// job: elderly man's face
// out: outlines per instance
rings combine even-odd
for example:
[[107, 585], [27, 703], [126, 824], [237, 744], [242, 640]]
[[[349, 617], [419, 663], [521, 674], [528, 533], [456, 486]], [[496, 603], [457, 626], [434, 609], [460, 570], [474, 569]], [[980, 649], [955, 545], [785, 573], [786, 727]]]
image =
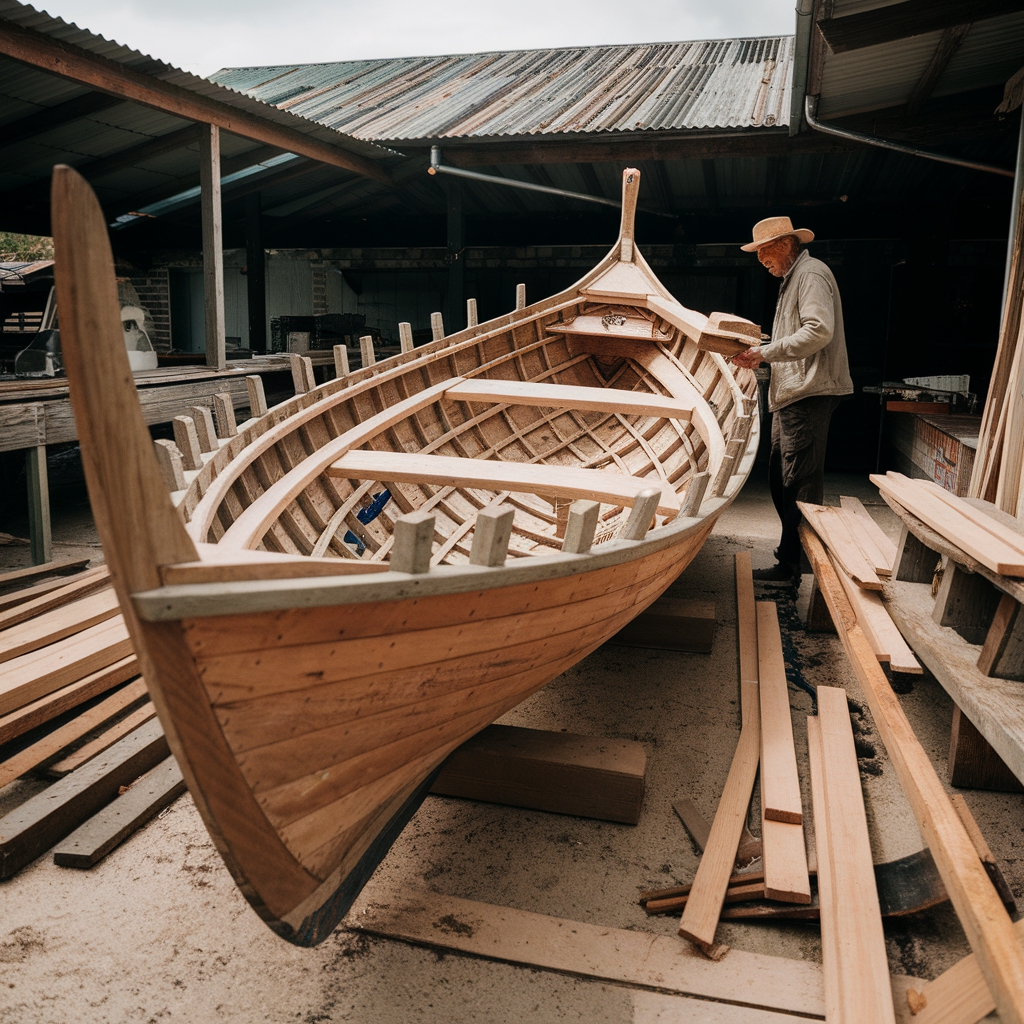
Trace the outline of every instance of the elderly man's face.
[[799, 244], [794, 236], [789, 235], [764, 245], [757, 250], [757, 256], [760, 262], [773, 276], [782, 277], [789, 271], [799, 251]]

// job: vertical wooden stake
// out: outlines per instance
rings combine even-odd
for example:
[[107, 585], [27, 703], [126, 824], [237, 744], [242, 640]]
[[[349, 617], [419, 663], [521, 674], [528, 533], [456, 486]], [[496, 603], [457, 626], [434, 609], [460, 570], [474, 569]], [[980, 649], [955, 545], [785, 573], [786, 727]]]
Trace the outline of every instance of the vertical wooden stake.
[[733, 439], [728, 442], [724, 456], [712, 488], [712, 497], [718, 497], [723, 494], [737, 466], [746, 443], [739, 439]]
[[630, 515], [625, 525], [620, 532], [619, 539], [636, 541], [643, 540], [652, 525], [659, 504], [662, 496], [661, 488], [649, 488], [639, 493], [635, 499]]
[[159, 439], [153, 442], [161, 473], [168, 490], [173, 491], [183, 490], [186, 484], [181, 453], [172, 441], [164, 439]]
[[256, 418], [265, 415], [268, 410], [262, 378], [258, 375], [247, 375], [246, 379], [250, 408], [250, 418]]
[[438, 341], [443, 339], [445, 335], [444, 329], [443, 316], [441, 312], [434, 312], [430, 314], [430, 319], [432, 334], [432, 341]]
[[374, 365], [376, 361], [372, 336], [368, 335], [359, 337], [361, 355], [362, 369]]
[[348, 348], [344, 345], [335, 345], [333, 348], [336, 378], [342, 378], [348, 376], [350, 372], [348, 354]]
[[222, 237], [221, 175], [219, 126], [205, 124], [200, 127], [200, 177], [203, 250], [206, 356], [207, 365], [223, 371], [226, 365], [225, 339], [224, 288]]
[[571, 505], [565, 531], [565, 535], [561, 549], [564, 553], [577, 554], [586, 554], [591, 548], [596, 531], [600, 509], [600, 502], [585, 500], [578, 500]]
[[237, 429], [232, 396], [228, 393], [216, 393], [213, 398], [217, 438], [230, 438], [237, 435]]
[[215, 437], [217, 437], [210, 408], [206, 406], [194, 406], [190, 411], [197, 431], [201, 452], [206, 453], [219, 451], [219, 446]]
[[195, 423], [191, 417], [179, 416], [173, 419], [174, 442], [181, 454], [184, 470], [197, 470], [203, 467], [198, 436]]
[[305, 372], [301, 362], [301, 356], [296, 353], [289, 353], [289, 359], [294, 391], [296, 395], [306, 393], [308, 389], [307, 385]]
[[52, 539], [47, 466], [45, 445], [30, 447], [27, 451], [26, 462], [28, 489], [29, 520], [32, 564], [37, 565], [52, 561]]
[[414, 574], [421, 574], [429, 571], [434, 535], [435, 517], [428, 512], [416, 511], [402, 516], [396, 520], [394, 530], [394, 542], [390, 558], [390, 567], [392, 571]]
[[399, 325], [400, 345], [402, 353], [412, 352], [414, 348], [413, 335], [410, 322], [401, 322]]
[[684, 501], [677, 518], [693, 518], [697, 517], [711, 478], [706, 470], [692, 476]]
[[515, 309], [518, 310], [524, 309], [526, 305], [526, 287], [525, 283], [520, 283], [516, 285], [516, 292]]
[[311, 358], [307, 356], [300, 356], [302, 371], [307, 392], [314, 390], [316, 387], [315, 375]]
[[476, 298], [469, 298], [466, 303], [467, 307], [467, 327], [471, 327], [478, 326], [479, 321], [478, 316], [477, 302]]
[[514, 517], [514, 507], [507, 505], [487, 506], [479, 512], [476, 519], [470, 558], [470, 564], [493, 567], [505, 565]]

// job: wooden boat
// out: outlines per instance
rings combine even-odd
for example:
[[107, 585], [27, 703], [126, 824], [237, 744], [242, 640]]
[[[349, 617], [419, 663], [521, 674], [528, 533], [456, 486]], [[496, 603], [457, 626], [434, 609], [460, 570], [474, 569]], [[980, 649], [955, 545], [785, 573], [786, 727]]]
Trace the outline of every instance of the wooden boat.
[[[112, 258], [102, 215], [88, 184], [70, 168], [58, 167], [53, 180], [53, 220], [62, 340], [92, 506], [117, 592], [154, 703], [199, 811], [241, 891], [272, 929], [293, 943], [311, 946], [329, 935], [426, 793], [446, 754], [607, 640], [660, 595], [688, 564], [744, 481], [754, 458], [758, 435], [754, 377], [697, 344], [720, 323], [681, 306], [657, 280], [632, 242], [639, 171], [624, 171], [622, 231], [610, 254], [577, 284], [558, 295], [321, 385], [242, 425], [171, 498], [141, 414], [121, 336]], [[391, 498], [375, 519], [364, 512], [386, 488]]]

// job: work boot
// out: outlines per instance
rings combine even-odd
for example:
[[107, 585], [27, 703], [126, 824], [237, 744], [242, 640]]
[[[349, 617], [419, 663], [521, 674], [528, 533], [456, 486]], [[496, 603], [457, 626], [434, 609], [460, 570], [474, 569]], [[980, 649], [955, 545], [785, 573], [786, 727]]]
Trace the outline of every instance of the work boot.
[[791, 585], [797, 582], [799, 577], [799, 567], [783, 562], [777, 562], [774, 566], [762, 569], [754, 570], [752, 574], [755, 581], [766, 583], [771, 583], [783, 585]]

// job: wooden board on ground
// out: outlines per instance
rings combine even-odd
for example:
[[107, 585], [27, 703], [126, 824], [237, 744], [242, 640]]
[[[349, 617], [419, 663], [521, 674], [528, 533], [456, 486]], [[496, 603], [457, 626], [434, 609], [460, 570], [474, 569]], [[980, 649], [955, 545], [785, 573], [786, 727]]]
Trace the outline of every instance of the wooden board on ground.
[[5, 629], [78, 598], [105, 588], [109, 585], [109, 572], [105, 566], [99, 566], [76, 575], [69, 583], [63, 576], [0, 597], [0, 629]]
[[60, 689], [0, 717], [0, 745], [18, 737], [126, 681], [140, 673], [137, 657], [133, 654]]
[[[710, 825], [691, 799], [685, 798], [672, 801], [672, 807], [701, 853], [705, 850], [710, 835]], [[741, 871], [750, 867], [751, 863], [762, 856], [762, 841], [752, 836], [745, 824], [736, 856], [736, 870]]]
[[642, 807], [647, 756], [641, 743], [629, 740], [610, 739], [492, 724], [463, 744], [446, 759], [431, 791], [436, 795], [453, 796], [565, 814], [636, 824]]
[[147, 691], [144, 680], [140, 679], [124, 687], [94, 706], [6, 760], [0, 763], [0, 788], [58, 754], [66, 747], [123, 711], [136, 701], [146, 696]]
[[0, 878], [10, 877], [71, 832], [117, 795], [120, 787], [129, 785], [168, 756], [167, 742], [159, 722], [154, 720], [144, 725], [83, 767], [55, 783], [0, 819]]
[[735, 569], [737, 604], [737, 625], [740, 681], [759, 682], [757, 635], [757, 617], [752, 572], [751, 556], [749, 550], [735, 553]]
[[73, 771], [155, 716], [156, 712], [151, 702], [146, 701], [143, 705], [109, 727], [95, 738], [49, 767], [46, 773], [59, 779]]
[[185, 781], [172, 755], [167, 758], [148, 774], [61, 842], [54, 851], [54, 863], [61, 866], [77, 868], [92, 867], [138, 829], [185, 791]]
[[897, 698], [877, 662], [818, 536], [804, 523], [800, 529], [801, 540], [831, 612], [846, 653], [860, 681], [877, 728], [973, 950], [976, 954], [1004, 1024], [1024, 1022], [1024, 951], [1018, 943], [1011, 922], [928, 755], [916, 737]]
[[710, 653], [713, 647], [716, 619], [715, 601], [662, 597], [611, 638], [608, 644], [671, 650], [690, 653]]
[[105, 588], [96, 594], [85, 596], [64, 605], [36, 615], [27, 620], [0, 631], [0, 663], [8, 662], [17, 657], [31, 652], [111, 618], [119, 613], [119, 606], [116, 594], [112, 588]]
[[[818, 686], [818, 741], [821, 758], [820, 782], [825, 786], [821, 804], [824, 820], [818, 820], [819, 801], [815, 800], [815, 837], [827, 836], [827, 867], [821, 854], [818, 863], [824, 951], [826, 933], [834, 936], [835, 972], [825, 963], [826, 1004], [830, 1007], [830, 978], [838, 981], [838, 1005], [842, 1024], [895, 1024], [882, 921], [874, 878], [871, 849], [856, 752], [845, 688]], [[829, 877], [828, 885], [822, 889], [822, 877]]]
[[798, 506], [805, 519], [822, 539], [829, 550], [857, 586], [869, 589], [880, 590], [882, 585], [872, 564], [863, 553], [848, 523], [843, 510], [828, 506], [821, 506], [799, 501]]
[[56, 575], [67, 575], [84, 569], [88, 565], [90, 558], [59, 561], [54, 561], [0, 573], [0, 590], [6, 590], [11, 587], [24, 586], [28, 581], [41, 579], [47, 576]]

